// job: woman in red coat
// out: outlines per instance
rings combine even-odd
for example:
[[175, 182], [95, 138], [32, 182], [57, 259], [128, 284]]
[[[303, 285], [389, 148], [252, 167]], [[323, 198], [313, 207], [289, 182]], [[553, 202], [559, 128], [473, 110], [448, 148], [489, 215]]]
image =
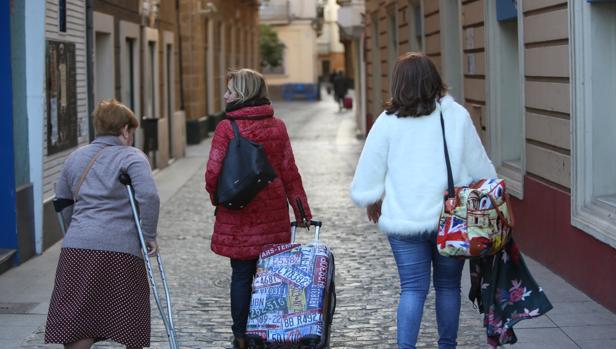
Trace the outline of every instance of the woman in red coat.
[[[230, 258], [232, 270], [231, 287], [231, 307], [235, 348], [245, 348], [245, 334], [251, 295], [251, 283], [256, 271], [257, 260], [263, 245], [275, 243], [286, 243], [290, 241], [290, 221], [288, 204], [291, 204], [297, 221], [312, 218], [299, 172], [296, 166], [288, 134], [284, 122], [274, 116], [274, 111], [267, 97], [267, 87], [263, 78], [258, 72], [246, 68], [227, 74], [227, 89], [224, 96], [226, 104], [226, 120], [221, 121], [216, 128], [213, 138], [205, 175], [206, 188], [214, 205], [218, 180], [229, 142], [234, 137], [230, 119], [235, 119], [242, 136], [263, 145], [269, 162], [276, 171], [277, 177], [257, 194], [255, 198], [241, 210], [231, 210], [221, 206], [216, 207], [216, 216], [211, 248], [216, 253]], [[298, 199], [302, 204], [307, 217], [302, 217], [297, 204]]]

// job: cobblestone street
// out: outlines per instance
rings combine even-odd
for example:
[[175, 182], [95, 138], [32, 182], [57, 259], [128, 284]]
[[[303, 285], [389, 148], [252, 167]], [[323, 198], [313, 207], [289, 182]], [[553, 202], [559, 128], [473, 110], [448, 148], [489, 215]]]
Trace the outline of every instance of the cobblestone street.
[[[335, 104], [326, 97], [326, 101], [315, 103], [302, 102], [274, 104], [277, 116], [285, 119], [315, 219], [323, 220], [321, 239], [331, 247], [336, 257], [336, 277], [338, 304], [334, 318], [331, 341], [331, 348], [395, 348], [395, 313], [399, 290], [398, 278], [394, 260], [385, 236], [376, 232], [376, 227], [368, 222], [364, 212], [354, 206], [348, 195], [348, 189], [362, 144], [355, 136], [352, 112], [339, 113]], [[228, 259], [216, 255], [210, 251], [210, 239], [214, 216], [204, 185], [202, 166], [190, 179], [161, 209], [159, 228], [159, 243], [170, 283], [178, 340], [182, 348], [229, 348], [232, 335], [229, 299], [230, 268]], [[486, 340], [481, 324], [481, 317], [468, 301], [463, 291], [463, 304], [458, 348], [482, 348]], [[437, 332], [435, 322], [433, 291], [428, 297], [418, 348], [436, 348]], [[152, 348], [167, 348], [166, 337], [156, 306], [152, 302]], [[43, 332], [42, 328], [26, 341], [29, 348], [41, 346]], [[312, 238], [300, 229], [297, 240], [305, 242]], [[111, 343], [98, 343], [96, 347], [118, 347]], [[208, 157], [204, 148], [203, 165]], [[469, 279], [466, 270], [462, 280]]]

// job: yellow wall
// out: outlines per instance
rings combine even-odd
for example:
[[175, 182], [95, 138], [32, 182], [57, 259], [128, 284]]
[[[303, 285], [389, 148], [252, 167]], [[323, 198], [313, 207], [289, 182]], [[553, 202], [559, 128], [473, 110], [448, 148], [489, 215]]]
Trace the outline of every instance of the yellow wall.
[[278, 33], [279, 39], [286, 45], [285, 54], [285, 74], [280, 74], [266, 75], [267, 82], [271, 85], [279, 85], [287, 83], [317, 83], [317, 54], [316, 35], [309, 22], [305, 23], [295, 23], [284, 26], [274, 26], [273, 29]]

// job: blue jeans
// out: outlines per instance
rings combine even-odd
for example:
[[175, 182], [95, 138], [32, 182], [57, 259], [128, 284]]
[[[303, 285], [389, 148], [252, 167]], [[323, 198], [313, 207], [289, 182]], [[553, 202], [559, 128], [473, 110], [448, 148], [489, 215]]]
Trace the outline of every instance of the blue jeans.
[[252, 291], [252, 284], [253, 278], [256, 273], [257, 260], [241, 260], [231, 259], [232, 274], [230, 287], [231, 307], [231, 312], [233, 321], [232, 332], [236, 338], [243, 338], [245, 335], [247, 324]]
[[414, 349], [418, 338], [425, 300], [429, 290], [431, 265], [433, 269], [434, 286], [436, 295], [436, 317], [439, 337], [438, 344], [438, 349], [445, 349], [456, 348], [461, 300], [461, 276], [464, 260], [456, 259], [442, 256], [438, 253], [435, 242], [435, 234], [422, 237], [389, 237], [390, 244], [397, 264], [400, 278], [401, 292], [397, 315], [397, 341], [400, 349]]

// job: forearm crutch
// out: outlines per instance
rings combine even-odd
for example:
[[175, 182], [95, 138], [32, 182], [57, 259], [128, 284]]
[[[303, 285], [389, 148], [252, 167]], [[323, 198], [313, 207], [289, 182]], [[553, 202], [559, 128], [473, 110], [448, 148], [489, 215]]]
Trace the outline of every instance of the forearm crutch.
[[159, 296], [157, 284], [153, 274], [153, 271], [143, 233], [140, 219], [138, 206], [134, 196], [134, 190], [132, 186], [130, 176], [126, 173], [121, 173], [119, 179], [122, 184], [126, 186], [133, 215], [137, 229], [147, 270], [155, 300], [166, 330], [171, 349], [178, 349], [176, 338], [176, 334], [173, 321], [171, 303], [169, 290], [162, 260], [160, 254], [156, 252], [156, 258], [165, 293], [166, 305], [166, 316]]

